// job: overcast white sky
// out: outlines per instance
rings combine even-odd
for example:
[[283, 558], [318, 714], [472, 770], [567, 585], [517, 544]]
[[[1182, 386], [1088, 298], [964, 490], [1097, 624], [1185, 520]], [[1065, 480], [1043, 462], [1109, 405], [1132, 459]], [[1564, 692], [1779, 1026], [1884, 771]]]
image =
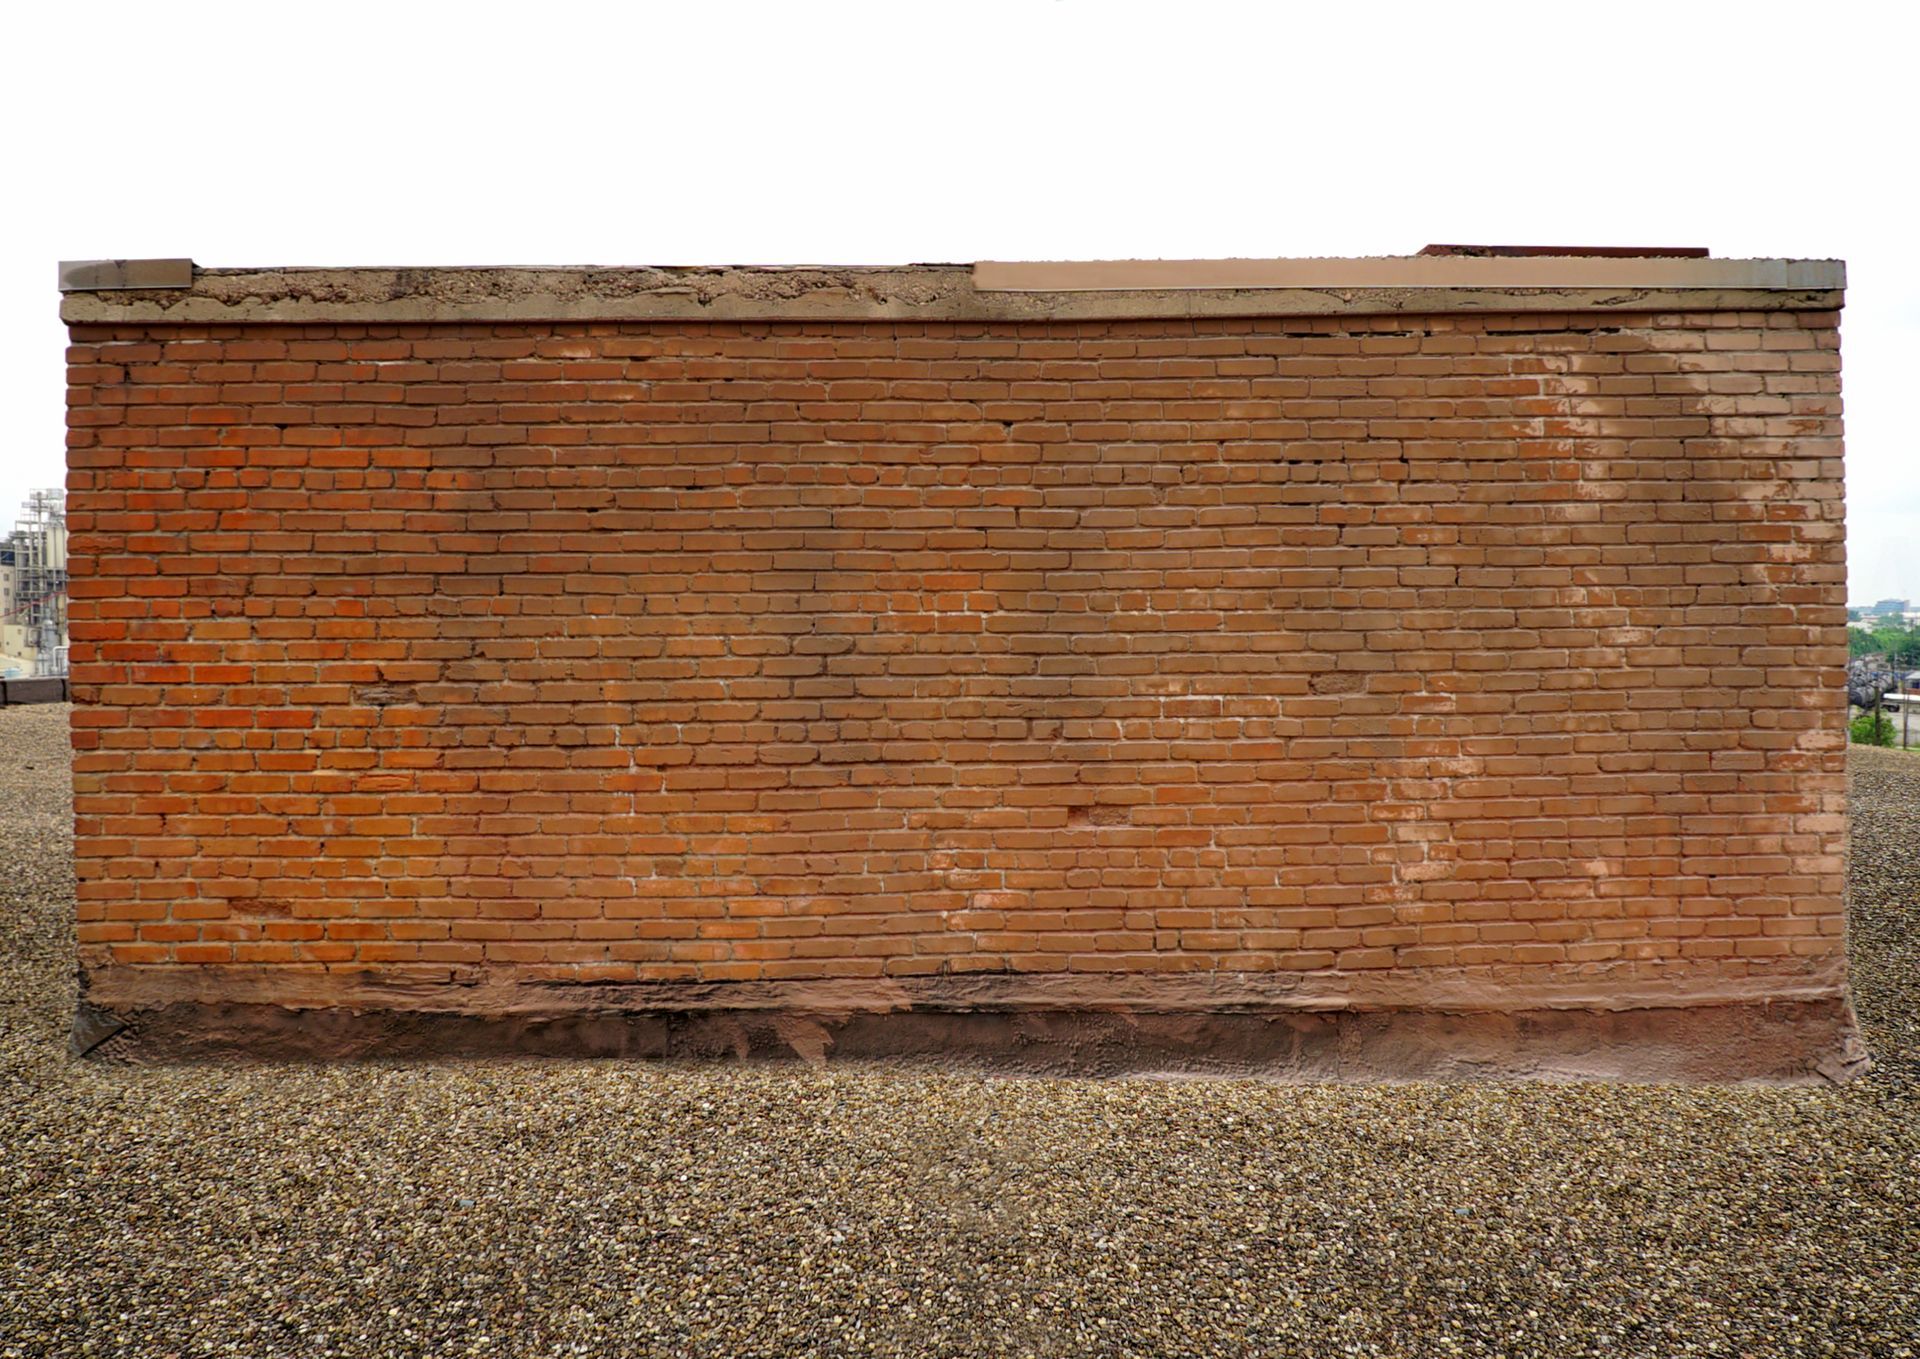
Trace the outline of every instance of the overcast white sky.
[[7, 247], [0, 256], [0, 523], [30, 488], [63, 481], [63, 363], [54, 266], [62, 258], [190, 256], [203, 265], [761, 263], [1396, 254], [1433, 242], [1705, 244], [1720, 256], [1843, 257], [1851, 270], [1844, 332], [1852, 600], [1920, 594], [1920, 407], [1908, 395], [1920, 366], [1920, 242], [1916, 242], [1915, 6], [1900, 4], [1229, 4], [1048, 0], [943, 4], [451, 4], [448, 3], [10, 5], [0, 20]]

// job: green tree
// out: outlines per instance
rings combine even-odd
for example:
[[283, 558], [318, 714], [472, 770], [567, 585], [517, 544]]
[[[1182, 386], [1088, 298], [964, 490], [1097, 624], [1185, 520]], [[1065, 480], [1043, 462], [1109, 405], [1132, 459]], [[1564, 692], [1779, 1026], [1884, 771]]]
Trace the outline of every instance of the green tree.
[[1853, 743], [1877, 746], [1890, 746], [1894, 744], [1894, 730], [1892, 720], [1876, 709], [1859, 715], [1850, 723], [1850, 738]]
[[1920, 668], [1920, 628], [1884, 625], [1869, 629], [1855, 624], [1848, 629], [1850, 656], [1885, 655], [1896, 670], [1903, 672]]

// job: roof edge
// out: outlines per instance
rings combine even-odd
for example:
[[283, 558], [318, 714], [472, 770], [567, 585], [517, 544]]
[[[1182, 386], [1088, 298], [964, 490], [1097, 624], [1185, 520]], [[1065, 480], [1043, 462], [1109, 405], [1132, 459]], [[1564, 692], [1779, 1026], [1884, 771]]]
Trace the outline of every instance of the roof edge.
[[1333, 259], [1165, 261], [996, 262], [867, 267], [490, 267], [202, 269], [186, 261], [98, 261], [61, 264], [62, 318], [71, 324], [231, 324], [654, 321], [949, 321], [1028, 322], [1140, 318], [1302, 316], [1476, 312], [1736, 310], [1834, 310], [1842, 304], [1846, 270], [1840, 261], [1560, 256], [1493, 257], [1453, 255]]

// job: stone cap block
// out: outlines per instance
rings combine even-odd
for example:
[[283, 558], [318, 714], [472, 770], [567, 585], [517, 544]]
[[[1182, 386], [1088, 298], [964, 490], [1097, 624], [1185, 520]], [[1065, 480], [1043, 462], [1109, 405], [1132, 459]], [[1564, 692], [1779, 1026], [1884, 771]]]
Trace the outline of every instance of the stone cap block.
[[193, 284], [194, 266], [191, 259], [134, 259], [63, 261], [59, 263], [59, 288], [62, 293], [141, 289], [189, 289]]

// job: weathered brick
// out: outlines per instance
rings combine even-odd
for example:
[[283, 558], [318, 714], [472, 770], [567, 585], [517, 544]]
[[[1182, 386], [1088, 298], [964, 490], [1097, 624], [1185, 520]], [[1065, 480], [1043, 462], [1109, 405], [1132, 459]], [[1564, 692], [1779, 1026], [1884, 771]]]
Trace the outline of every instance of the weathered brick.
[[1725, 329], [1711, 313], [1598, 313], [1050, 322], [430, 324], [376, 340], [347, 325], [76, 326], [70, 355], [76, 807], [83, 959], [90, 968], [454, 965], [579, 982], [797, 980], [968, 972], [1459, 972], [1519, 978], [1741, 976], [1838, 958], [1844, 840], [1842, 706], [1830, 678], [1845, 653], [1836, 316], [1785, 311]]

